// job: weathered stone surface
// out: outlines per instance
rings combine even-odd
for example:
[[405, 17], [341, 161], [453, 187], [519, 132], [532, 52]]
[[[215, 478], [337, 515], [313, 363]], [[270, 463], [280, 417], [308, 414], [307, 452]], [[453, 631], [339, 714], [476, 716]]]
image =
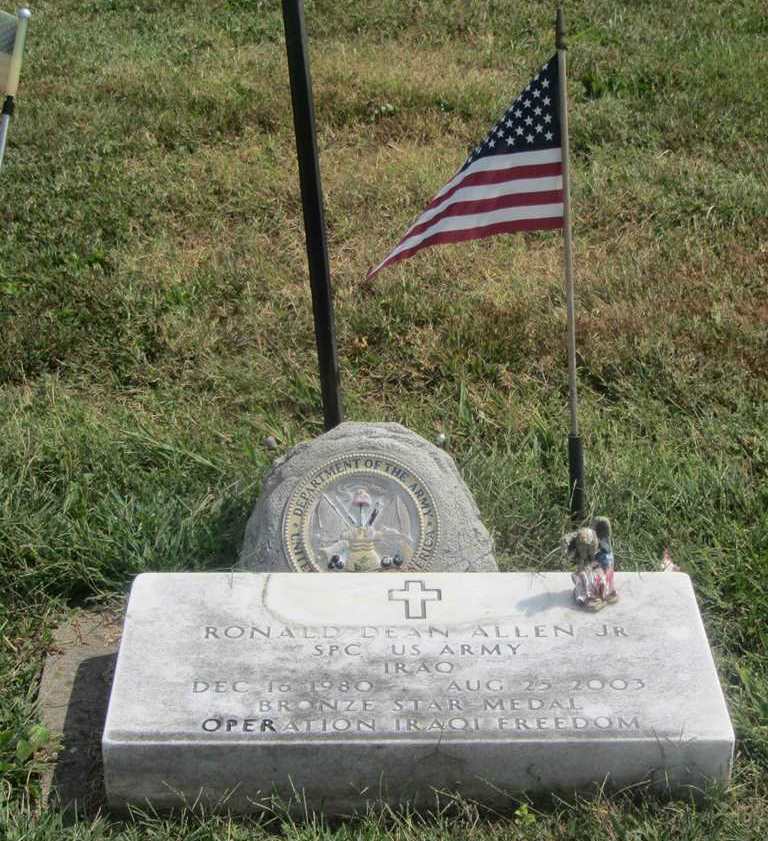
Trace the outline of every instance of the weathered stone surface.
[[240, 557], [240, 567], [257, 571], [327, 571], [337, 556], [346, 571], [375, 571], [383, 560], [401, 571], [496, 571], [491, 540], [471, 495], [449, 454], [397, 423], [345, 423], [309, 442], [300, 444], [276, 462], [264, 480], [261, 494], [248, 524]]
[[80, 815], [95, 811], [102, 807], [104, 799], [101, 757], [101, 740], [118, 645], [122, 628], [122, 617], [117, 613], [101, 611], [77, 611], [55, 631], [53, 645], [46, 659], [38, 695], [38, 715], [59, 748], [42, 780], [43, 798], [48, 806], [76, 810]]
[[570, 576], [563, 573], [446, 574], [309, 576], [282, 574], [204, 574], [146, 574], [137, 578], [131, 595], [103, 741], [106, 788], [112, 807], [149, 803], [160, 809], [198, 800], [240, 811], [253, 810], [272, 794], [332, 814], [347, 814], [376, 801], [434, 806], [436, 790], [458, 792], [501, 809], [509, 805], [508, 794], [586, 791], [643, 784], [675, 790], [729, 777], [734, 737], [689, 578], [682, 574], [618, 574], [619, 601], [596, 616], [575, 607]]

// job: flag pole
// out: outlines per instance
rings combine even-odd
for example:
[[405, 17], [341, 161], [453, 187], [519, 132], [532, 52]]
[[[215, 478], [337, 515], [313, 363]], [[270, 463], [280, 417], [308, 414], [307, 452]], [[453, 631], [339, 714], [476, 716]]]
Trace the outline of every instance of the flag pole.
[[11, 96], [6, 96], [0, 114], [0, 170], [2, 167], [10, 122], [14, 109], [14, 98]]
[[569, 499], [571, 516], [575, 520], [582, 520], [586, 512], [586, 493], [584, 475], [584, 460], [582, 442], [579, 432], [578, 411], [575, 326], [575, 314], [570, 197], [568, 116], [567, 109], [566, 62], [565, 26], [562, 5], [557, 8], [556, 29], [556, 44], [558, 59], [560, 102], [559, 107], [561, 132], [563, 195], [564, 212], [563, 219], [565, 283], [566, 287], [570, 430], [568, 441], [569, 473]]
[[10, 70], [7, 81], [4, 100], [0, 116], [0, 170], [2, 167], [9, 128], [15, 105], [15, 97], [18, 87], [23, 52], [28, 24], [31, 13], [28, 8], [21, 8], [17, 14], [18, 20], [10, 66]]
[[290, 82], [306, 241], [325, 426], [327, 431], [343, 422], [343, 416], [327, 243], [317, 146], [302, 0], [283, 0], [282, 4]]

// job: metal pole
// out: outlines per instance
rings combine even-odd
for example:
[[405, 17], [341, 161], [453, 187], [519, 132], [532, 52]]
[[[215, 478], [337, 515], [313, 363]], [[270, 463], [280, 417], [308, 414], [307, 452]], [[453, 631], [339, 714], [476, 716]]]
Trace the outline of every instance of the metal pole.
[[14, 98], [8, 95], [5, 99], [0, 117], [0, 168], [1, 170], [3, 161], [6, 145], [9, 126], [14, 107]]
[[563, 225], [565, 278], [566, 286], [569, 389], [570, 431], [568, 442], [569, 468], [569, 497], [571, 516], [577, 520], [583, 519], [586, 511], [586, 494], [584, 476], [584, 462], [582, 442], [579, 432], [577, 408], [578, 403], [576, 357], [574, 287], [573, 270], [570, 194], [568, 117], [567, 108], [566, 49], [563, 10], [561, 6], [557, 9], [556, 42], [558, 57], [560, 99], [559, 103], [561, 134], [564, 217]]
[[314, 118], [312, 92], [306, 44], [306, 35], [302, 0], [283, 0], [282, 4], [292, 101], [307, 250], [325, 425], [326, 431], [337, 426], [343, 419], [334, 317], [322, 194]]

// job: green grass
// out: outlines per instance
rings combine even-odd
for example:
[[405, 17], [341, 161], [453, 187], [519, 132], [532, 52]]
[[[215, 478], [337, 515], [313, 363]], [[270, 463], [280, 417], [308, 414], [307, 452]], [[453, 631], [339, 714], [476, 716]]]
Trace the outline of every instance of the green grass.
[[[735, 785], [701, 805], [617, 798], [520, 811], [509, 818], [480, 814], [467, 804], [429, 818], [383, 815], [340, 826], [273, 824], [191, 815], [172, 820], [143, 816], [127, 823], [93, 815], [65, 828], [59, 815], [38, 813], [38, 774], [47, 761], [34, 709], [37, 680], [54, 625], [74, 606], [112, 602], [142, 570], [217, 569], [231, 565], [269, 457], [260, 442], [273, 434], [284, 448], [322, 429], [280, 4], [255, 0], [62, 0], [35, 3], [19, 100], [0, 187], [0, 839], [233, 839], [267, 837], [277, 829], [289, 839], [759, 839], [768, 834], [768, 194], [767, 17], [759, 0], [623, 3], [595, 0], [567, 3], [578, 302], [579, 377], [591, 506], [614, 519], [619, 561], [627, 569], [654, 569], [665, 546], [693, 578], [738, 734]], [[561, 569], [557, 540], [565, 527], [567, 398], [560, 238], [547, 233], [432, 249], [366, 283], [365, 270], [383, 256], [552, 48], [552, 4], [451, 0], [306, 0], [346, 410], [352, 420], [399, 420], [428, 437], [443, 430], [495, 538], [504, 569]]]

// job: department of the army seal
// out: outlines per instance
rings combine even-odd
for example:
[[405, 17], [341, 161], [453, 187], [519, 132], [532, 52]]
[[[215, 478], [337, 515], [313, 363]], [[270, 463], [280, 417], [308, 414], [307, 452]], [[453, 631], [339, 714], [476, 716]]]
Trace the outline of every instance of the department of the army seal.
[[284, 542], [290, 562], [297, 571], [326, 571], [330, 568], [348, 571], [372, 571], [389, 568], [429, 571], [438, 540], [440, 524], [434, 499], [428, 487], [408, 466], [384, 455], [363, 452], [336, 457], [315, 470], [296, 486], [285, 506], [282, 527]]

